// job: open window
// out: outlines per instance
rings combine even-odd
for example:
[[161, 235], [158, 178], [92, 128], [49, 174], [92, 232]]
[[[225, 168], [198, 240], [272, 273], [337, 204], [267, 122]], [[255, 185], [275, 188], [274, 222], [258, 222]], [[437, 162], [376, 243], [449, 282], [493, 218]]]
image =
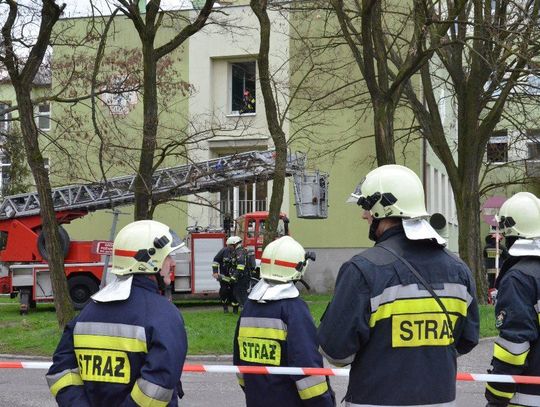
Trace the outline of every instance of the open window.
[[231, 114], [252, 114], [256, 112], [256, 61], [246, 61], [244, 62], [230, 62], [230, 73], [231, 81], [230, 85], [231, 93]]

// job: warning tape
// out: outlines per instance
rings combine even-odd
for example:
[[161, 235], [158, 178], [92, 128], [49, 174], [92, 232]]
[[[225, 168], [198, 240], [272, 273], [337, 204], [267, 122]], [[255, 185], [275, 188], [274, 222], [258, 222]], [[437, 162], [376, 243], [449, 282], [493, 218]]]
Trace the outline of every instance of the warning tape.
[[[185, 364], [183, 368], [183, 372], [199, 373], [229, 373], [286, 375], [304, 375], [309, 376], [314, 375], [323, 376], [349, 376], [349, 369], [337, 368], [311, 368], [289, 367], [253, 366], [208, 365], [203, 365]], [[493, 374], [457, 373], [457, 381], [495, 382], [506, 383], [529, 384], [540, 384], [540, 376], [501, 375]], [[47, 369], [53, 364], [50, 362], [16, 361], [0, 361], [0, 369]]]

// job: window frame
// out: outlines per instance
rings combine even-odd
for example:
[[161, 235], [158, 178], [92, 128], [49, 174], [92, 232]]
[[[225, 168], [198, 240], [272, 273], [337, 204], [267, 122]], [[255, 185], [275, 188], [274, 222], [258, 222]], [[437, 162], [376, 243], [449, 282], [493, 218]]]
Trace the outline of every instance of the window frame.
[[[486, 146], [486, 162], [490, 164], [503, 164], [508, 163], [509, 157], [509, 145], [510, 141], [509, 137], [508, 130], [497, 130], [491, 135]], [[505, 146], [502, 152], [494, 150], [490, 150], [490, 147], [495, 145]], [[500, 158], [500, 154], [504, 155], [503, 156], [504, 160], [494, 159], [490, 159], [490, 151], [491, 151], [491, 154], [497, 154], [497, 156], [492, 158]]]
[[[227, 97], [228, 115], [233, 116], [252, 116], [256, 115], [257, 111], [257, 61], [254, 59], [247, 59], [243, 60], [234, 60], [228, 61], [228, 93]], [[234, 70], [234, 66], [240, 64], [253, 64], [253, 83], [251, 87], [249, 87], [244, 84], [242, 88], [242, 95], [246, 90], [250, 91], [251, 97], [254, 100], [253, 105], [253, 111], [242, 112], [242, 109], [235, 110], [235, 100], [234, 102], [235, 93], [234, 78], [235, 80]]]
[[[36, 105], [36, 124], [39, 130], [42, 131], [50, 131], [51, 129], [51, 122], [52, 114], [51, 116], [52, 107], [50, 102], [46, 102]], [[48, 127], [41, 127], [41, 119], [47, 119], [48, 125]], [[43, 106], [48, 106], [48, 112], [43, 112], [39, 109]]]

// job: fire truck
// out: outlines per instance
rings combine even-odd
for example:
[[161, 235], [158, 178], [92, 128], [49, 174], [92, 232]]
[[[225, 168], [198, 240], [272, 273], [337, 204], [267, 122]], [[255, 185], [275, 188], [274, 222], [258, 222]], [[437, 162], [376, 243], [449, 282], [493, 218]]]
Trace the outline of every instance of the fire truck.
[[[89, 300], [91, 295], [98, 290], [112, 250], [112, 241], [72, 241], [62, 226], [82, 217], [93, 211], [133, 204], [135, 174], [87, 184], [58, 187], [51, 191], [65, 257], [65, 268], [70, 296], [75, 307], [80, 310]], [[22, 314], [39, 302], [53, 301], [53, 295], [41, 219], [39, 198], [36, 192], [5, 197], [0, 206], [0, 293], [9, 293], [13, 298], [19, 295]], [[242, 153], [201, 162], [161, 169], [154, 172], [152, 190], [154, 198], [164, 199], [204, 192], [216, 192], [228, 187], [272, 179], [274, 174], [275, 150]], [[219, 285], [211, 276], [211, 265], [214, 256], [224, 245], [227, 234], [225, 230], [215, 230], [190, 227], [185, 240], [189, 251], [176, 255], [173, 292], [188, 294], [205, 294], [218, 292]], [[323, 218], [327, 216], [327, 175], [319, 172], [309, 173], [305, 171], [305, 155], [301, 153], [288, 153], [287, 175], [295, 177], [295, 202], [298, 216], [308, 218]], [[260, 259], [262, 239], [267, 212], [253, 212], [237, 218], [235, 233], [244, 238], [244, 244]], [[287, 217], [283, 213], [279, 222], [284, 233], [288, 233]]]

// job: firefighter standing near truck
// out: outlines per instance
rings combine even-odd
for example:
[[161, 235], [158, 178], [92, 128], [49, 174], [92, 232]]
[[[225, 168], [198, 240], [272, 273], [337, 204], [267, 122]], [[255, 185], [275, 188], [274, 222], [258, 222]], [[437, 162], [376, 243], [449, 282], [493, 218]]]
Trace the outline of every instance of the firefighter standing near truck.
[[234, 294], [234, 285], [236, 284], [237, 276], [237, 246], [241, 244], [242, 240], [239, 236], [231, 236], [226, 241], [226, 246], [219, 251], [214, 258], [212, 266], [212, 272], [213, 276], [220, 284], [219, 296], [222, 304], [224, 313], [229, 313], [229, 305], [232, 306], [234, 315], [238, 313], [239, 303]]
[[[505, 236], [510, 256], [504, 263], [496, 283], [497, 297], [495, 310], [496, 324], [499, 334], [495, 340], [492, 364], [490, 374], [540, 376], [540, 328], [539, 324], [540, 310], [540, 202], [532, 193], [520, 192], [511, 197], [501, 206], [498, 216], [500, 230]], [[514, 405], [531, 407], [540, 405], [540, 385], [487, 382], [485, 394], [489, 407]]]
[[468, 353], [477, 343], [479, 335], [479, 319], [474, 282], [470, 271], [462, 261], [444, 248], [445, 242], [429, 224], [425, 207], [423, 186], [417, 175], [410, 169], [397, 165], [384, 165], [370, 172], [348, 200], [364, 208], [363, 217], [369, 224], [369, 237], [376, 242], [375, 246], [353, 257], [342, 265], [337, 277], [334, 295], [322, 319], [318, 333], [321, 351], [330, 362], [339, 366], [351, 365], [348, 388], [345, 398], [345, 406], [454, 406], [456, 394], [456, 355]]
[[180, 382], [181, 373], [187, 351], [187, 339], [183, 321], [178, 309], [158, 292], [170, 282], [170, 272], [173, 262], [170, 256], [175, 250], [181, 250], [183, 245], [177, 235], [165, 225], [156, 221], [144, 220], [129, 224], [119, 232], [114, 242], [111, 273], [117, 278], [91, 297], [93, 301], [88, 304], [77, 317], [67, 325], [53, 357], [53, 363], [46, 376], [51, 392], [60, 406], [141, 406], [145, 405], [178, 406], [178, 397], [183, 395]]
[[255, 254], [242, 246], [242, 241], [237, 246], [235, 252], [236, 266], [234, 271], [233, 269], [233, 274], [235, 282], [233, 286], [233, 293], [238, 302], [240, 307], [243, 307], [248, 297], [248, 292], [250, 289], [252, 280], [256, 267]]
[[[235, 365], [250, 365], [311, 367], [318, 368], [323, 367], [322, 356], [317, 352], [316, 329], [307, 305], [299, 296], [299, 292], [294, 283], [300, 280], [307, 267], [308, 258], [315, 259], [312, 255], [306, 253], [302, 246], [291, 237], [285, 236], [270, 243], [263, 252], [261, 262], [261, 279], [253, 288], [238, 321], [234, 339], [234, 353], [233, 360]], [[294, 407], [298, 406], [325, 407], [335, 406], [334, 396], [326, 376], [246, 375], [239, 374], [238, 378], [245, 395], [247, 407], [274, 407], [279, 406]]]

